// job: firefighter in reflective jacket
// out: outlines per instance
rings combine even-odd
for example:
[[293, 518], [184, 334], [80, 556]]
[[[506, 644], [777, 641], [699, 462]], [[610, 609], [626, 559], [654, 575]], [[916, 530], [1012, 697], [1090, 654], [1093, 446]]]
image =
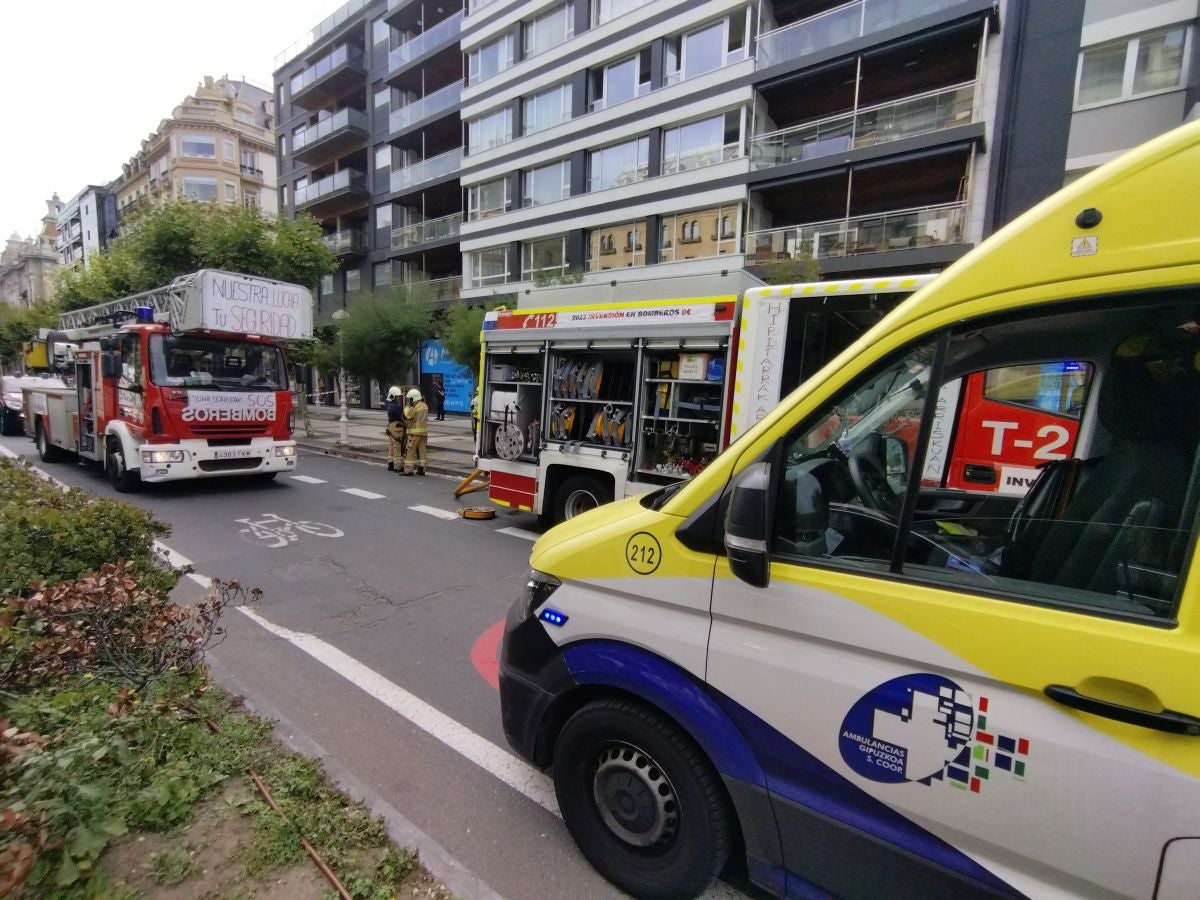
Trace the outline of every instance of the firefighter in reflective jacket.
[[404, 415], [407, 425], [408, 444], [403, 474], [409, 476], [414, 474], [425, 475], [426, 457], [428, 408], [419, 390], [414, 388], [408, 391]]
[[403, 400], [404, 396], [402, 388], [398, 386], [392, 386], [389, 390], [387, 396], [387, 434], [389, 439], [387, 471], [396, 471], [403, 474], [406, 449], [407, 422], [404, 415]]

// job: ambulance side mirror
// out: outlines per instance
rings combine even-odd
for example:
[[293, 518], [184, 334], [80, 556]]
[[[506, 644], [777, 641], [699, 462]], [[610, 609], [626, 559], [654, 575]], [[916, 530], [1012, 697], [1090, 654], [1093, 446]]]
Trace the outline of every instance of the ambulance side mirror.
[[119, 353], [114, 351], [106, 351], [101, 354], [100, 363], [101, 376], [103, 379], [116, 378], [120, 376], [122, 370], [121, 357]]
[[770, 463], [760, 462], [749, 466], [735, 478], [725, 516], [724, 541], [731, 571], [740, 579], [755, 587], [767, 587], [770, 579], [770, 565], [769, 542], [772, 526], [773, 510]]

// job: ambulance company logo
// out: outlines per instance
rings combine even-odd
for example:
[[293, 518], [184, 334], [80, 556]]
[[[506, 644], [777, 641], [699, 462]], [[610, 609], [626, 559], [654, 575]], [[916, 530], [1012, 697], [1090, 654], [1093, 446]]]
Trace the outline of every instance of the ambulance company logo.
[[863, 696], [848, 712], [842, 724], [839, 745], [844, 762], [862, 777], [885, 783], [917, 782], [929, 786], [936, 780], [976, 794], [999, 771], [1021, 780], [1025, 780], [1029, 740], [995, 733], [988, 725], [988, 698], [975, 699], [951, 680], [935, 674], [916, 673], [886, 681]]

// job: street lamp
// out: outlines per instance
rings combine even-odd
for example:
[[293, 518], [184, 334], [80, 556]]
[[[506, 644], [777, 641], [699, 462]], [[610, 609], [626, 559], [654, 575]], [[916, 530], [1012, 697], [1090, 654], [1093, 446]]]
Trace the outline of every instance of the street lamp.
[[344, 309], [337, 309], [332, 314], [332, 319], [339, 323], [338, 339], [339, 353], [340, 414], [339, 424], [340, 434], [338, 443], [344, 445], [348, 444], [348, 431], [349, 421], [347, 407], [347, 401], [346, 378], [344, 364], [344, 343], [343, 336], [344, 326], [343, 321], [349, 317], [348, 311]]

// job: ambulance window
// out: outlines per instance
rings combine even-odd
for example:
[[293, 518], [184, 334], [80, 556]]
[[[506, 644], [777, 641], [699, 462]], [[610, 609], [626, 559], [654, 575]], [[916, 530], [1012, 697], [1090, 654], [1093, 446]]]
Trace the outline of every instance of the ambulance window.
[[988, 400], [1027, 407], [1058, 415], [1079, 419], [1092, 374], [1092, 366], [1086, 362], [1076, 361], [1055, 362], [1012, 366], [990, 369], [985, 373], [983, 397]]

